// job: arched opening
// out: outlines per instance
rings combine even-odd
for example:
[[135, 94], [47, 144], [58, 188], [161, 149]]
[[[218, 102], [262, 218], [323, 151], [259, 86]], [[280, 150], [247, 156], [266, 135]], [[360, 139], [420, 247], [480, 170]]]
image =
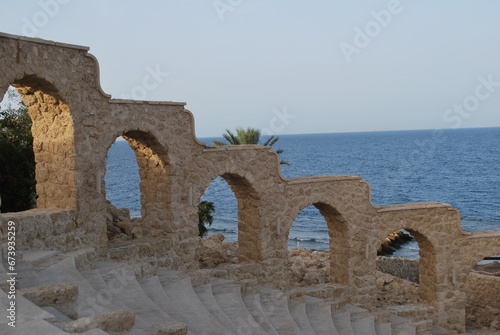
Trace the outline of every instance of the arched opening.
[[213, 213], [213, 225], [207, 227], [208, 231], [204, 237], [208, 237], [215, 234], [221, 234], [225, 236], [225, 241], [232, 242], [236, 242], [238, 239], [238, 205], [236, 197], [227, 182], [222, 177], [218, 177], [212, 181], [205, 191], [200, 201], [207, 201], [213, 203], [215, 209]]
[[35, 162], [33, 150], [33, 138], [31, 130], [32, 122], [28, 112], [28, 108], [24, 104], [21, 97], [17, 92], [14, 87], [9, 86], [0, 103], [0, 212], [17, 212], [30, 209], [36, 207], [36, 191]]
[[389, 234], [384, 240], [377, 251], [377, 270], [383, 273], [387, 274], [418, 284], [420, 279], [418, 277], [419, 273], [418, 269], [419, 265], [419, 248], [418, 243], [412, 235], [408, 231], [401, 229]]
[[131, 218], [141, 218], [141, 202], [140, 181], [138, 164], [134, 152], [126, 140], [120, 137], [113, 144], [109, 149], [106, 156], [105, 191], [106, 199], [108, 203], [107, 209], [108, 213], [107, 223], [108, 229], [108, 239], [112, 240], [122, 234], [129, 235], [132, 233], [129, 225]]
[[[377, 301], [379, 307], [421, 303], [434, 306], [437, 300], [436, 273], [436, 254], [433, 246], [426, 236], [415, 230], [411, 229], [404, 229], [403, 232], [407, 233], [411, 236], [412, 240], [407, 242], [405, 247], [397, 250], [389, 257], [378, 257], [377, 266], [378, 270], [377, 283], [378, 292]], [[387, 239], [383, 239], [382, 243], [387, 243]], [[387, 235], [394, 236], [394, 233]]]
[[[249, 262], [257, 262], [261, 261], [260, 232], [259, 199], [258, 194], [246, 178], [236, 174], [230, 173], [224, 173], [212, 181], [205, 191], [199, 202], [206, 201], [213, 202], [215, 210], [214, 214], [213, 224], [208, 231], [208, 239], [214, 239], [210, 236], [221, 232], [225, 237], [227, 242], [237, 245], [237, 255], [234, 247], [225, 245], [232, 250], [225, 250], [231, 253], [220, 259], [220, 263], [229, 262], [229, 261], [242, 263]], [[212, 249], [220, 249], [214, 253], [220, 254], [222, 240], [213, 240], [216, 244], [212, 246]], [[214, 262], [205, 262], [206, 264], [215, 265]], [[202, 265], [204, 263], [202, 254]]]
[[348, 232], [347, 225], [341, 214], [333, 207], [322, 202], [318, 202], [301, 209], [296, 216], [288, 235], [288, 242], [292, 280], [297, 285], [310, 285], [330, 282], [344, 285], [348, 285]]
[[311, 205], [302, 209], [298, 214], [293, 222], [288, 238], [289, 260], [292, 282], [301, 286], [305, 286], [330, 282], [329, 281], [330, 266], [329, 262], [330, 258], [329, 252], [330, 246], [330, 240], [328, 232], [328, 226], [325, 219], [314, 205]]
[[113, 237], [126, 235], [130, 238], [140, 238], [147, 235], [159, 236], [163, 231], [163, 227], [171, 220], [170, 205], [170, 184], [167, 151], [156, 139], [151, 133], [138, 130], [132, 130], [120, 134], [123, 139], [118, 138], [108, 150], [106, 158], [106, 171], [102, 189], [105, 197], [110, 203], [108, 207], [108, 237]]
[[[199, 228], [202, 236], [202, 246], [200, 257], [201, 265], [205, 267], [213, 267], [220, 264], [227, 263], [239, 263], [238, 246], [238, 204], [236, 196], [227, 182], [221, 177], [216, 177], [206, 189], [200, 201], [200, 205], [198, 214], [201, 218], [203, 227]], [[209, 207], [202, 205], [208, 203]], [[211, 204], [213, 211], [209, 210]], [[205, 226], [206, 232], [203, 232]]]
[[483, 329], [488, 328], [492, 331], [500, 331], [500, 255], [491, 255], [476, 264], [468, 274], [465, 287], [466, 299], [466, 324], [467, 328], [478, 329]]
[[46, 80], [33, 75], [27, 75], [22, 78], [11, 83], [21, 98], [23, 103], [28, 109], [28, 113], [32, 123], [31, 132], [33, 139], [33, 153], [35, 162], [36, 192], [37, 196], [36, 207], [41, 208], [58, 208], [71, 209], [76, 208], [76, 179], [73, 120], [68, 106], [56, 87]]

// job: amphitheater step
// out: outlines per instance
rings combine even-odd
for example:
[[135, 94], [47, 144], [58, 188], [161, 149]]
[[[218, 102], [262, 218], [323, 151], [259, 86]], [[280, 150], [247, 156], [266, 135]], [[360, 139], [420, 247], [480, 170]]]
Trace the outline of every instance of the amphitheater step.
[[175, 321], [168, 314], [164, 312], [145, 294], [137, 280], [134, 271], [130, 267], [125, 265], [119, 266], [115, 266], [116, 263], [108, 262], [98, 262], [95, 267], [100, 273], [105, 281], [112, 296], [112, 301], [119, 301], [119, 303], [127, 307], [123, 309], [136, 314], [136, 320], [134, 328], [147, 329], [156, 324], [161, 324], [166, 321], [170, 322]]
[[350, 314], [351, 320], [363, 319], [367, 317], [373, 316], [373, 314], [368, 310], [355, 305], [350, 304], [346, 304], [345, 308]]
[[[16, 295], [15, 301], [15, 305], [16, 313], [15, 311], [16, 318], [15, 320], [17, 325], [30, 321], [34, 320], [38, 320], [52, 322], [56, 319], [54, 315], [44, 310], [30, 301], [24, 297], [20, 295]], [[7, 312], [9, 308], [11, 308], [10, 302], [12, 301], [6, 292], [0, 289], [0, 306], [1, 310]], [[6, 324], [11, 321], [6, 317], [2, 317], [0, 320], [0, 325]]]
[[158, 268], [157, 273], [165, 294], [171, 303], [177, 310], [179, 316], [183, 316], [178, 320], [187, 324], [191, 334], [230, 334], [218, 320], [204, 306], [194, 291], [192, 285], [190, 278], [182, 275], [181, 273], [163, 268]]
[[435, 311], [434, 307], [422, 304], [409, 304], [405, 305], [390, 306], [383, 308], [392, 314], [407, 318], [410, 320], [415, 321], [422, 320], [431, 319]]
[[278, 335], [278, 333], [273, 327], [271, 323], [265, 314], [262, 308], [260, 301], [260, 294], [255, 292], [249, 292], [243, 295], [243, 300], [248, 310], [254, 319], [268, 335]]
[[[82, 276], [87, 280], [88, 284], [98, 292], [97, 298], [94, 303], [92, 315], [103, 312], [112, 312], [120, 309], [131, 312], [135, 314], [127, 304], [121, 300], [121, 296], [116, 292], [120, 292], [122, 284], [120, 284], [119, 271], [126, 266], [122, 263], [102, 262], [97, 262], [95, 270], [86, 270], [82, 272]], [[136, 335], [149, 334], [142, 328], [148, 328], [153, 325], [147, 323], [140, 315], [135, 315], [135, 321], [134, 328], [130, 330], [128, 334], [138, 334]], [[118, 273], [118, 275], [114, 274], [111, 269], [112, 269]], [[110, 284], [106, 283], [105, 276]], [[104, 278], [101, 272], [101, 271], [105, 273]]]
[[49, 250], [25, 250], [21, 253], [23, 253], [22, 261], [27, 262], [34, 264], [47, 260], [54, 257], [58, 256], [60, 253], [59, 251]]
[[433, 326], [431, 332], [432, 335], [446, 335], [455, 334], [455, 332], [450, 331], [444, 328], [437, 326]]
[[66, 315], [62, 313], [58, 310], [52, 306], [44, 306], [46, 307], [41, 307], [42, 309], [51, 314], [55, 317], [55, 323], [62, 322], [70, 322], [74, 320], [70, 318]]
[[256, 287], [258, 294], [259, 292], [262, 309], [275, 330], [280, 334], [288, 335], [301, 334], [301, 330], [293, 318], [288, 308], [288, 299], [281, 291], [260, 287]]
[[238, 333], [265, 334], [264, 330], [256, 321], [248, 310], [242, 298], [240, 286], [230, 280], [220, 279], [212, 279], [211, 284], [214, 297], [220, 307], [228, 317], [232, 320], [236, 327], [236, 332]]
[[435, 313], [435, 309], [434, 307], [422, 304], [406, 304], [408, 305], [390, 306], [386, 307], [385, 310], [392, 314], [409, 319], [409, 324], [415, 327], [417, 333], [426, 333], [430, 334], [432, 332], [433, 322], [432, 318], [434, 317]]
[[351, 316], [349, 311], [332, 311], [332, 319], [335, 326], [338, 332], [342, 335], [354, 335], [354, 333], [351, 324]]
[[154, 301], [159, 308], [175, 320], [183, 321], [183, 319], [187, 317], [181, 313], [175, 306], [165, 293], [163, 288], [158, 277], [154, 276], [155, 277], [143, 278], [138, 281], [145, 294], [153, 301]]
[[[23, 264], [26, 268], [28, 276], [20, 280], [20, 283], [23, 288], [44, 285], [66, 283], [78, 278], [81, 279], [75, 266], [74, 259], [70, 257], [60, 257], [56, 258], [51, 258], [51, 265], [35, 268], [33, 262]], [[45, 259], [46, 262], [49, 259]]]
[[0, 334], [19, 335], [66, 335], [70, 334], [66, 332], [46, 321], [42, 320], [29, 320], [27, 321], [17, 321], [15, 328], [7, 325], [8, 324], [0, 324]]
[[[188, 325], [188, 334], [254, 334], [369, 335], [437, 335], [451, 334], [447, 330], [433, 326], [429, 317], [432, 313], [432, 307], [419, 305], [392, 306], [372, 313], [365, 309], [352, 305], [346, 305], [346, 311], [332, 311], [338, 302], [329, 302], [316, 297], [297, 295], [296, 299], [288, 301], [288, 297], [280, 291], [253, 286], [254, 280], [240, 285], [231, 280], [212, 278], [207, 283], [208, 271], [197, 273], [199, 286], [193, 287], [191, 277], [181, 272], [158, 268], [158, 276], [138, 280], [130, 267], [124, 263], [110, 262], [97, 262], [95, 270], [78, 271], [73, 256], [55, 252], [39, 251], [26, 254], [24, 260], [19, 262], [22, 274], [19, 278], [19, 285], [23, 288], [34, 286], [62, 283], [69, 283], [79, 286], [77, 309], [79, 317], [88, 316], [105, 311], [124, 309], [136, 314], [136, 326], [126, 335], [142, 335], [151, 334], [153, 325], [167, 322], [182, 321]], [[18, 316], [16, 332], [8, 332], [11, 328], [4, 319], [0, 321], [0, 333], [24, 334], [68, 334], [50, 323], [70, 321], [50, 306], [41, 308], [18, 294], [16, 306], [24, 312]], [[9, 301], [5, 292], [0, 289], [0, 308], [7, 309]], [[103, 335], [108, 334], [100, 329], [92, 329], [83, 335]], [[316, 289], [318, 296], [331, 291]], [[0, 269], [3, 276], [6, 269]]]
[[78, 334], [80, 335], [110, 335], [110, 334], [106, 332], [99, 328], [97, 328], [81, 333]]
[[409, 324], [409, 320], [406, 318], [401, 317], [396, 315], [391, 315], [390, 320], [391, 324], [392, 332], [393, 335], [416, 335], [416, 328], [413, 326]]
[[379, 335], [384, 334], [392, 334], [392, 329], [389, 333], [388, 329], [390, 324], [390, 319], [391, 315], [388, 311], [384, 310], [377, 310], [373, 312], [363, 308], [351, 304], [347, 304], [346, 309], [350, 314], [352, 327], [354, 331], [354, 334], [375, 334]]
[[202, 303], [205, 307], [225, 328], [232, 333], [236, 333], [236, 327], [231, 320], [225, 313], [219, 305], [214, 297], [211, 284], [202, 284], [204, 285], [194, 286], [193, 288], [196, 294]]
[[309, 321], [312, 327], [317, 335], [326, 335], [330, 334], [335, 335], [337, 334], [340, 335], [334, 325], [332, 318], [332, 314], [331, 305], [327, 303], [322, 299], [317, 298], [308, 296], [305, 296], [306, 310]]
[[17, 274], [16, 279], [19, 284], [20, 288], [24, 288], [36, 286], [41, 285], [37, 273], [34, 268], [31, 262], [27, 262], [20, 260], [22, 261], [17, 262], [16, 266], [16, 270]]
[[[94, 248], [87, 248], [76, 252], [61, 254], [57, 251], [23, 251], [23, 259], [17, 263], [17, 279], [21, 288], [25, 288], [43, 285], [47, 285], [57, 283], [66, 283], [64, 280], [69, 277], [74, 276], [77, 271], [77, 263], [88, 265], [93, 262], [88, 261], [87, 258], [91, 258], [95, 253]], [[69, 271], [68, 275], [66, 272], [67, 268]], [[57, 270], [53, 271], [55, 267]]]
[[373, 316], [369, 316], [365, 317], [354, 320], [351, 321], [352, 328], [355, 335], [377, 335], [375, 328], [375, 317]]
[[87, 284], [89, 291], [93, 289], [95, 293], [92, 295], [81, 291], [81, 288], [86, 286], [80, 283], [77, 284], [79, 288], [79, 293], [77, 306], [79, 317], [84, 317], [94, 315], [103, 312], [108, 312], [120, 309], [126, 309], [126, 306], [117, 301], [113, 301], [111, 292], [98, 270], [92, 269], [94, 270], [87, 270], [80, 272], [81, 275]]
[[392, 328], [391, 323], [375, 323], [375, 330], [377, 335], [392, 335]]
[[289, 311], [295, 322], [300, 329], [303, 335], [316, 335], [315, 331], [311, 325], [307, 316], [306, 306], [304, 302], [299, 301], [295, 300], [291, 300], [288, 304]]
[[[23, 288], [32, 287], [30, 284], [43, 285], [69, 283], [78, 286], [79, 293], [76, 303], [76, 311], [79, 317], [92, 315], [102, 311], [101, 309], [103, 305], [98, 296], [98, 292], [93, 288], [76, 268], [73, 257], [67, 257], [51, 265], [43, 270], [38, 272], [34, 271], [29, 275], [33, 277], [27, 277], [19, 283]], [[112, 309], [114, 306], [110, 306]]]

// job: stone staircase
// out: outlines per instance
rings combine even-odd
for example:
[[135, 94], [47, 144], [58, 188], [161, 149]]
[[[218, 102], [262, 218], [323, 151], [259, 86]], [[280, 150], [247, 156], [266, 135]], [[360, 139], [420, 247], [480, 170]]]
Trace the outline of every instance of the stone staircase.
[[[125, 263], [99, 261], [94, 269], [78, 270], [73, 256], [55, 255], [40, 257], [32, 254], [19, 264], [18, 290], [16, 300], [17, 313], [16, 328], [9, 326], [6, 318], [0, 319], [0, 334], [51, 335], [74, 333], [89, 335], [112, 334], [156, 334], [160, 335], [203, 334], [258, 334], [365, 335], [415, 335], [448, 334], [444, 330], [432, 327], [432, 322], [409, 319], [396, 313], [397, 309], [372, 312], [349, 304], [339, 307], [338, 303], [312, 296], [288, 293], [259, 286], [252, 281], [242, 282], [219, 278], [212, 278], [209, 271], [200, 270], [189, 275], [165, 268], [158, 268], [156, 276], [137, 279], [132, 269]], [[78, 296], [72, 298], [64, 295], [61, 287], [78, 287]], [[4, 311], [9, 307], [6, 291], [0, 289], [0, 309]], [[50, 296], [52, 303], [42, 303], [36, 304], [25, 297], [39, 303], [42, 296]], [[0, 276], [2, 280], [6, 273], [5, 269], [0, 268]], [[408, 314], [417, 307], [411, 306], [404, 311]]]

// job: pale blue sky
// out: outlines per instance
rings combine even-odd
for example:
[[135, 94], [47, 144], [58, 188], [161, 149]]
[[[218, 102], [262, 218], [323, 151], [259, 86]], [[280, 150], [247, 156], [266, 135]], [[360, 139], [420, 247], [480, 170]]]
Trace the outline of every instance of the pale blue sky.
[[[269, 129], [278, 134], [314, 133], [344, 131], [500, 126], [500, 0], [389, 1], [333, 0], [306, 1], [302, 0], [168, 0], [164, 1], [72, 0], [0, 1], [0, 31], [89, 46], [100, 63], [102, 88], [114, 97], [139, 97], [148, 100], [184, 101], [195, 116], [197, 137], [218, 136], [227, 128], [250, 126]], [[154, 82], [148, 74], [156, 71], [170, 74]]]

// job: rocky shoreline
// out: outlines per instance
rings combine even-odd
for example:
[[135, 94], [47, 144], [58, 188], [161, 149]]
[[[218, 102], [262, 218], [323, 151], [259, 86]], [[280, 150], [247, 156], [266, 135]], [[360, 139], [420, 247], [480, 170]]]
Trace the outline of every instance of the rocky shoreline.
[[378, 256], [387, 256], [391, 255], [405, 243], [414, 240], [412, 236], [402, 231], [396, 231], [385, 238], [378, 250], [377, 253]]

